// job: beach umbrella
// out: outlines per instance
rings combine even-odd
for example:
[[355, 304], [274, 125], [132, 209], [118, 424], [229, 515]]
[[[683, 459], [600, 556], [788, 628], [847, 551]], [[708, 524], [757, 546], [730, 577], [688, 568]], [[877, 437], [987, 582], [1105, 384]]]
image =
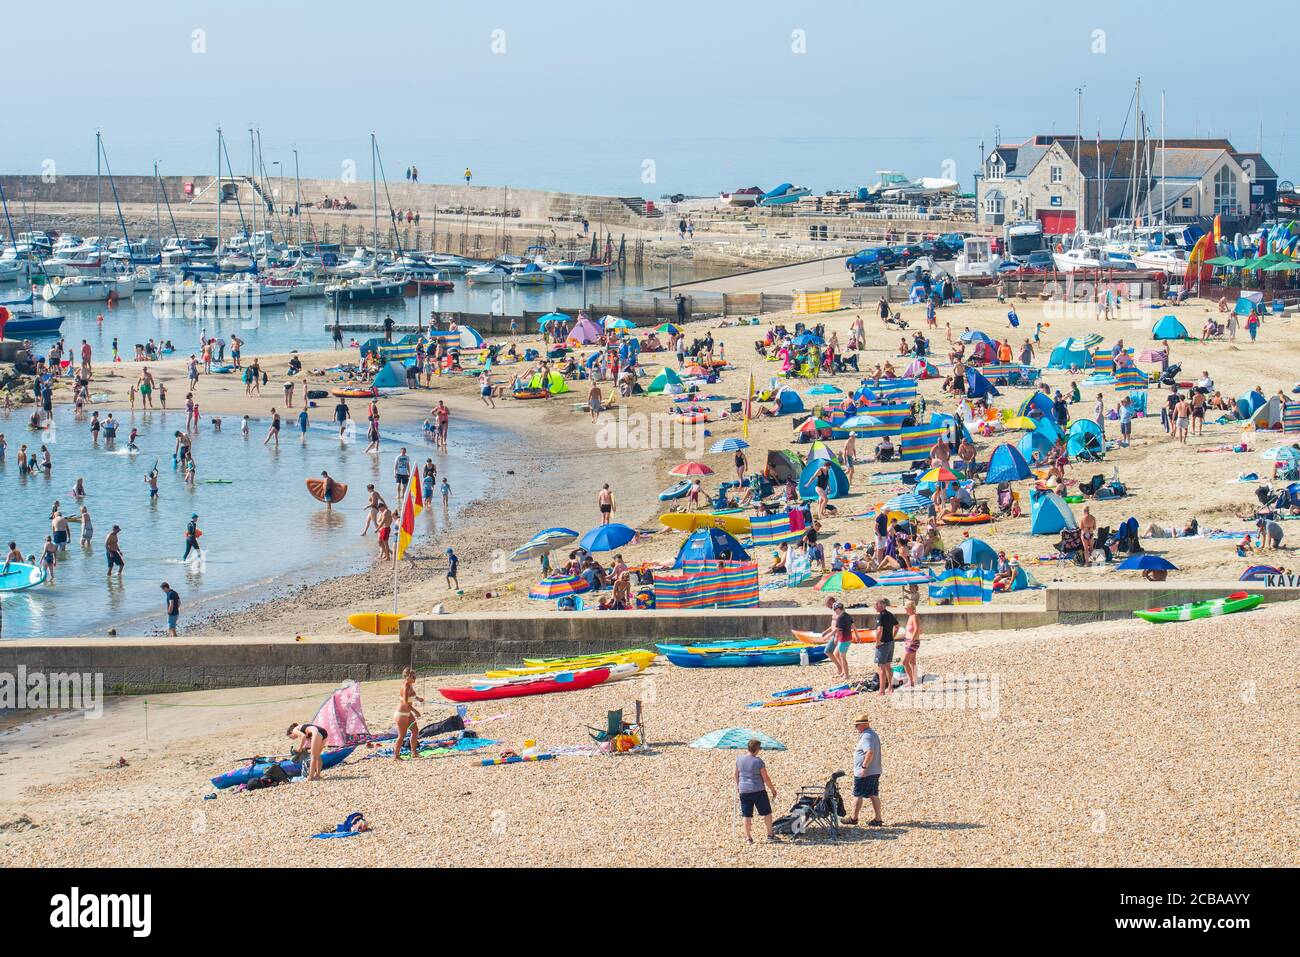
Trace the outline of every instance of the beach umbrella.
[[562, 527], [553, 527], [538, 531], [528, 540], [532, 542], [548, 540], [558, 547], [578, 539], [579, 533], [574, 530]]
[[530, 589], [528, 598], [539, 600], [551, 600], [570, 595], [575, 595], [591, 590], [591, 585], [584, 579], [576, 575], [558, 575], [545, 578]]
[[876, 576], [876, 585], [881, 586], [899, 586], [915, 584], [927, 584], [930, 580], [929, 572], [925, 570], [892, 570]]
[[655, 329], [658, 332], [671, 335], [679, 334], [680, 330], [677, 326], [671, 323], [665, 323]]
[[537, 558], [552, 551], [559, 546], [544, 539], [539, 540], [532, 540], [516, 549], [511, 553], [510, 560], [517, 562]]
[[1179, 570], [1173, 563], [1160, 556], [1145, 552], [1129, 556], [1117, 565], [1114, 570], [1162, 570], [1166, 571]]
[[587, 531], [579, 541], [579, 545], [590, 552], [610, 551], [622, 547], [632, 541], [636, 536], [636, 531], [625, 524], [617, 523], [610, 523], [605, 525], [599, 525]]
[[948, 469], [942, 466], [938, 466], [931, 469], [922, 475], [919, 481], [923, 482], [934, 483], [956, 481], [959, 477]]
[[904, 493], [893, 498], [886, 502], [883, 507], [884, 511], [910, 513], [930, 510], [933, 506], [930, 498], [914, 493]]
[[817, 590], [824, 592], [839, 592], [864, 589], [874, 586], [876, 582], [872, 578], [851, 572], [842, 571], [831, 573], [817, 583]]
[[840, 429], [844, 430], [863, 429], [883, 424], [883, 420], [870, 415], [858, 415], [849, 418], [840, 424]]
[[961, 334], [960, 339], [964, 343], [979, 342], [983, 342], [996, 347], [994, 340], [985, 333], [981, 331], [968, 329]]
[[1219, 266], [1230, 266], [1234, 264], [1235, 260], [1230, 256], [1217, 256], [1204, 261], [1204, 265]]
[[610, 316], [605, 317], [605, 328], [612, 329], [626, 330], [635, 328], [635, 324], [629, 320]]
[[746, 749], [750, 740], [757, 739], [761, 744], [762, 750], [781, 751], [787, 750], [784, 745], [764, 733], [745, 728], [731, 727], [711, 732], [691, 742], [690, 747], [700, 749], [729, 749], [742, 750]]
[[798, 428], [799, 433], [806, 433], [820, 431], [820, 430], [832, 428], [831, 423], [815, 417], [811, 417]]
[[671, 469], [669, 474], [686, 477], [702, 476], [706, 476], [714, 474], [714, 470], [702, 462], [694, 461], [688, 461], [680, 464]]
[[1265, 268], [1264, 271], [1275, 272], [1287, 272], [1300, 270], [1300, 261], [1293, 260], [1289, 260], [1279, 261]]
[[843, 389], [828, 383], [823, 383], [815, 386], [806, 393], [808, 395], [824, 395], [843, 394]]
[[567, 322], [569, 317], [564, 314], [552, 312], [541, 317], [536, 321], [539, 329], [551, 322]]
[[798, 347], [802, 347], [810, 345], [824, 345], [824, 339], [811, 333], [805, 332], [796, 337], [792, 340], [793, 344]]
[[1275, 446], [1261, 453], [1259, 458], [1271, 461], [1283, 461], [1300, 462], [1300, 450], [1293, 446]]
[[1067, 346], [1067, 350], [1072, 352], [1081, 349], [1090, 349], [1102, 343], [1104, 337], [1097, 333], [1091, 333], [1078, 337], [1069, 337], [1062, 341], [1059, 345]]
[[1158, 363], [1163, 361], [1168, 356], [1164, 350], [1150, 349], [1142, 351], [1138, 356], [1138, 361], [1145, 362]]
[[709, 450], [710, 453], [724, 453], [737, 451], [749, 447], [749, 443], [742, 439], [733, 437], [719, 440], [712, 445]]

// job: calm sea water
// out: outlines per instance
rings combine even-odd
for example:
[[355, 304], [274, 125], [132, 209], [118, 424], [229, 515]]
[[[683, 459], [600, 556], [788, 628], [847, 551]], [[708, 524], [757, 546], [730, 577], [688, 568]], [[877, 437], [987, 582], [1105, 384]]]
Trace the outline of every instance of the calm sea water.
[[[27, 429], [28, 412], [0, 413], [0, 429], [10, 443], [5, 463], [0, 466], [0, 545], [14, 539], [25, 554], [38, 554], [48, 533], [52, 503], [58, 500], [65, 515], [76, 515], [79, 503], [70, 493], [76, 478], [84, 478], [94, 530], [92, 546], [79, 546], [80, 524], [71, 525], [72, 542], [60, 556], [55, 584], [3, 595], [4, 638], [103, 634], [109, 626], [140, 634], [163, 624], [161, 581], [168, 580], [182, 594], [182, 625], [198, 603], [237, 591], [241, 602], [270, 598], [277, 581], [321, 578], [359, 569], [375, 550], [374, 533], [363, 539], [365, 484], [372, 482], [395, 504], [392, 460], [404, 444], [417, 464], [431, 457], [453, 486], [451, 518], [438, 507], [425, 510], [418, 538], [426, 541], [454, 522], [455, 507], [483, 495], [487, 481], [453, 434], [450, 453], [439, 453], [422, 436], [420, 427], [384, 431], [381, 455], [365, 454], [365, 441], [343, 445], [329, 423], [333, 405], [312, 410], [314, 421], [304, 444], [295, 423], [284, 428], [279, 449], [263, 445], [267, 422], [254, 422], [247, 437], [240, 434], [238, 418], [224, 417], [222, 432], [214, 432], [207, 415], [194, 442], [197, 482], [189, 487], [172, 464], [173, 432], [183, 426], [184, 412], [124, 412], [116, 450], [92, 445], [87, 419], [77, 422], [70, 407], [57, 408], [53, 428], [38, 433]], [[347, 498], [330, 512], [308, 495], [303, 480], [324, 470], [351, 487]], [[20, 476], [16, 461], [20, 444], [49, 446], [53, 459], [52, 475]], [[107, 578], [103, 540], [113, 524], [119, 524], [126, 567], [122, 580]], [[183, 563], [184, 531], [191, 513], [199, 513], [204, 559]], [[160, 495], [151, 501], [143, 478], [157, 460], [160, 471]], [[126, 452], [126, 438], [132, 425], [141, 430], [138, 455]], [[490, 429], [475, 429], [475, 442], [493, 441]], [[229, 480], [232, 484], [206, 484], [210, 480]]]

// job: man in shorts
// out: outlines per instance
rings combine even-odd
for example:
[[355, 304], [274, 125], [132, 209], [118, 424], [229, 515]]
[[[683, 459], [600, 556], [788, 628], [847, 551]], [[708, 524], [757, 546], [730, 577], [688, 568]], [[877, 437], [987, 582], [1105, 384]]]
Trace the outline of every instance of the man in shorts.
[[165, 594], [168, 632], [170, 636], [177, 637], [177, 627], [180, 605], [180, 595], [165, 581], [160, 586]]
[[880, 827], [883, 823], [881, 815], [881, 803], [879, 795], [879, 780], [882, 772], [881, 743], [879, 736], [870, 726], [869, 715], [864, 712], [855, 719], [854, 726], [859, 736], [853, 759], [853, 790], [854, 802], [851, 816], [843, 819], [843, 823], [857, 825], [861, 808], [864, 800], [870, 800], [875, 816], [867, 824]]
[[746, 841], [752, 844], [752, 819], [755, 811], [762, 816], [766, 829], [768, 842], [778, 843], [780, 839], [774, 834], [771, 804], [767, 793], [770, 789], [772, 799], [776, 797], [777, 790], [771, 780], [763, 760], [757, 756], [762, 744], [758, 739], [752, 739], [747, 743], [746, 752], [736, 758], [735, 777], [740, 803]]
[[876, 600], [874, 605], [877, 617], [877, 624], [875, 630], [875, 639], [874, 662], [876, 664], [879, 678], [878, 696], [882, 696], [892, 691], [892, 666], [894, 647], [894, 639], [898, 626], [898, 620], [888, 609], [889, 600], [882, 598]]

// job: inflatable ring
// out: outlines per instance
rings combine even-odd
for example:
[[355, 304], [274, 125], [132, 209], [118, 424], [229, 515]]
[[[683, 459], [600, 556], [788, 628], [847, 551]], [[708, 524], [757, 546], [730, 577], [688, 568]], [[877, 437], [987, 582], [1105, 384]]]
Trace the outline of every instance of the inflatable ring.
[[521, 400], [540, 399], [548, 397], [549, 393], [547, 389], [541, 388], [528, 388], [513, 391], [513, 398]]
[[359, 387], [345, 388], [339, 387], [330, 390], [330, 394], [337, 397], [346, 398], [373, 398], [379, 396], [379, 391], [373, 387]]
[[944, 524], [955, 524], [959, 525], [970, 524], [982, 524], [992, 521], [992, 516], [988, 513], [975, 513], [966, 515], [953, 515], [945, 516], [943, 520]]

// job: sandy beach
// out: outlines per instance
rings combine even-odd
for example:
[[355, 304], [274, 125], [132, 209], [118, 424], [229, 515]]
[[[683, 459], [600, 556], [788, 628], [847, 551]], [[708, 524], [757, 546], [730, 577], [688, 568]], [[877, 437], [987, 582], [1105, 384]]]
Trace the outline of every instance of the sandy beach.
[[[1283, 604], [1221, 620], [1157, 627], [1131, 621], [1003, 634], [957, 634], [926, 640], [920, 654], [930, 690], [757, 711], [744, 706], [792, 684], [830, 685], [830, 668], [687, 670], [660, 663], [638, 679], [577, 693], [472, 706], [476, 732], [497, 742], [483, 753], [492, 755], [534, 738], [543, 748], [582, 744], [607, 709], [644, 701], [650, 753], [565, 758], [534, 764], [488, 768], [466, 755], [401, 763], [355, 755], [320, 781], [206, 800], [207, 778], [237, 765], [240, 756], [281, 749], [288, 722], [307, 719], [331, 689], [323, 685], [248, 689], [113, 700], [97, 722], [64, 715], [0, 735], [0, 862], [7, 866], [278, 866], [765, 865], [1052, 866], [1289, 866], [1300, 824], [1291, 798], [1297, 785], [1296, 702], [1288, 677], [1300, 648], [1300, 611]], [[855, 736], [850, 722], [866, 710], [883, 741], [884, 827], [853, 829], [842, 844], [744, 845], [734, 807], [731, 751], [692, 750], [688, 742], [723, 726], [765, 731], [789, 750], [763, 753], [778, 790], [776, 812], [788, 810], [797, 787], [818, 784], [850, 762]], [[389, 721], [396, 683], [366, 684], [362, 697], [373, 732]], [[374, 833], [344, 841], [310, 840], [357, 809], [365, 813]], [[437, 695], [438, 677], [419, 680], [425, 714], [437, 721], [454, 710]], [[869, 659], [855, 648], [853, 673], [869, 670]]]

